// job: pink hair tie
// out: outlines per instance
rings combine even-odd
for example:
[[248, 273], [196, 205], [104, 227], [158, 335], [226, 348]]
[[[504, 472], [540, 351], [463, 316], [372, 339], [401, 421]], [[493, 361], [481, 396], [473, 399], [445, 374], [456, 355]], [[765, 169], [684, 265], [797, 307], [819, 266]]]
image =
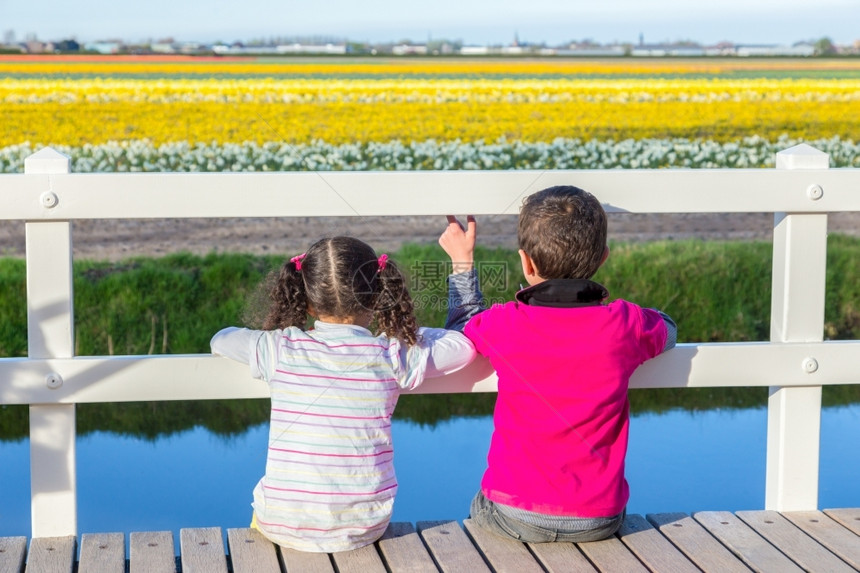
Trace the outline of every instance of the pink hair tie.
[[297, 271], [301, 271], [302, 261], [303, 259], [306, 255], [306, 253], [302, 253], [302, 254], [295, 256], [290, 259], [290, 262], [294, 263], [295, 266]]
[[386, 254], [381, 254], [378, 259], [378, 269], [379, 271], [383, 271], [386, 267], [388, 259], [388, 255]]

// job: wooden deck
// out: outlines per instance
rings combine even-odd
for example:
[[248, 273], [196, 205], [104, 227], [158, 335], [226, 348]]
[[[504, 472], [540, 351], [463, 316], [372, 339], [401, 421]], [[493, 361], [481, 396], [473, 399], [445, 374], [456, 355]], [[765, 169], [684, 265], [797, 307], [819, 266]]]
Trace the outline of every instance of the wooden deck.
[[860, 508], [785, 513], [762, 511], [675, 513], [628, 516], [619, 533], [610, 539], [591, 543], [525, 544], [501, 539], [476, 527], [470, 520], [444, 522], [394, 523], [379, 542], [355, 551], [330, 554], [303, 553], [277, 548], [252, 529], [228, 529], [226, 550], [220, 528], [184, 529], [180, 531], [180, 556], [176, 558], [172, 532], [131, 533], [128, 557], [123, 533], [82, 534], [78, 556], [76, 537], [39, 538], [32, 541], [28, 553], [26, 537], [0, 538], [0, 573], [40, 572], [97, 573], [159, 573], [163, 572], [204, 573], [352, 572], [365, 573], [442, 571], [452, 573], [509, 572], [515, 573], [601, 571], [635, 572], [740, 571], [784, 572], [801, 571], [860, 571]]

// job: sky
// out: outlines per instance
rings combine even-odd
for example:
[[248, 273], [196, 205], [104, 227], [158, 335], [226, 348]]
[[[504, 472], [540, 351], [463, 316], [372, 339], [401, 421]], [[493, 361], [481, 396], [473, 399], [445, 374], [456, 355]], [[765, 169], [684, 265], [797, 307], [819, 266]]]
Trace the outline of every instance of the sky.
[[438, 39], [460, 40], [467, 44], [508, 44], [517, 36], [520, 41], [556, 45], [574, 40], [591, 39], [601, 43], [621, 42], [638, 43], [641, 34], [646, 43], [688, 40], [709, 44], [724, 41], [739, 43], [785, 44], [827, 36], [839, 44], [849, 44], [860, 38], [860, 0], [451, 0], [427, 2], [404, 0], [324, 0], [320, 2], [286, 0], [51, 0], [0, 0], [0, 35], [12, 31], [19, 42], [32, 33], [41, 40], [76, 39], [81, 42], [109, 39], [132, 41], [155, 40], [171, 37], [179, 41], [209, 42], [294, 37], [324, 36], [375, 42]]

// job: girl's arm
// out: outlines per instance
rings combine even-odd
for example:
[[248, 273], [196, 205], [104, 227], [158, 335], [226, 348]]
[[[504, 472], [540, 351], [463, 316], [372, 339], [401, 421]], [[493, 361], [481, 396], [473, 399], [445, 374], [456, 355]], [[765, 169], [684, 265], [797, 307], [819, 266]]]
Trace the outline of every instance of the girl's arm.
[[247, 329], [235, 327], [228, 327], [223, 329], [214, 335], [210, 342], [210, 347], [213, 354], [220, 355], [241, 362], [248, 363], [251, 355], [251, 347], [255, 345], [260, 333], [252, 331]]
[[[233, 327], [227, 327], [215, 334], [209, 343], [213, 354], [223, 356], [249, 365], [252, 377], [268, 380], [270, 372], [266, 365], [273, 362], [277, 349], [277, 333], [270, 333], [266, 331], [259, 331]], [[261, 338], [265, 338], [265, 343], [261, 349], [260, 345]]]
[[452, 373], [459, 370], [469, 364], [477, 354], [471, 341], [459, 332], [437, 328], [420, 328], [421, 345], [427, 347], [428, 355], [425, 377], [437, 377]]
[[429, 377], [437, 377], [454, 372], [462, 368], [472, 361], [476, 354], [474, 347], [469, 339], [458, 332], [435, 328], [419, 328], [418, 344], [408, 347], [405, 343], [401, 345], [398, 360], [399, 364], [395, 365], [398, 385], [405, 390], [413, 390]]

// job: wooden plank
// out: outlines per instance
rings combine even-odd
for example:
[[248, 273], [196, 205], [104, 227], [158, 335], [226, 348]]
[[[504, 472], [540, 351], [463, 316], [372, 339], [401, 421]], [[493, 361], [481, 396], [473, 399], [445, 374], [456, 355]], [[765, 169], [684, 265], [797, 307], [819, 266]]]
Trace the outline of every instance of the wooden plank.
[[626, 516], [618, 532], [620, 539], [649, 569], [657, 571], [671, 571], [675, 573], [698, 573], [698, 568], [682, 553], [665, 538], [643, 517], [637, 514], [632, 514]]
[[722, 573], [735, 573], [748, 572], [749, 568], [691, 517], [683, 513], [666, 513], [662, 514], [650, 514], [646, 517], [653, 525], [659, 529], [660, 533], [679, 549], [697, 566], [704, 571], [718, 571]]
[[807, 534], [812, 537], [855, 569], [860, 570], [860, 536], [847, 529], [820, 511], [799, 511], [795, 512], [783, 512], [782, 515]]
[[79, 569], [79, 573], [125, 573], [125, 541], [123, 533], [100, 533], [98, 534], [82, 534], [81, 539], [81, 547]]
[[27, 537], [0, 537], [0, 573], [21, 573], [24, 569], [25, 558], [27, 541]]
[[492, 569], [498, 573], [542, 573], [543, 569], [528, 550], [527, 546], [521, 542], [503, 538], [488, 531], [475, 524], [471, 519], [465, 519], [464, 524], [466, 530], [476, 546], [481, 552]]
[[591, 573], [596, 571], [574, 543], [529, 543], [528, 547], [548, 573]]
[[335, 573], [329, 553], [319, 553], [303, 552], [292, 549], [279, 546], [279, 558], [282, 569], [288, 572], [317, 573]]
[[348, 551], [339, 552], [335, 552], [331, 554], [335, 566], [338, 573], [386, 573], [386, 569], [374, 543], [360, 548]]
[[824, 513], [836, 521], [856, 534], [860, 536], [860, 508], [846, 508], [842, 509], [828, 509], [824, 510]]
[[228, 573], [221, 528], [216, 526], [209, 528], [185, 528], [180, 530], [180, 541], [181, 563], [183, 573]]
[[456, 521], [424, 521], [416, 524], [420, 535], [441, 572], [448, 573], [460, 573], [466, 571], [473, 573], [489, 572], [490, 571], [477, 549], [473, 546], [468, 537]]
[[130, 573], [176, 573], [176, 562], [173, 535], [171, 531], [157, 531], [155, 532], [131, 532], [130, 537], [130, 547], [129, 558]]
[[777, 512], [770, 510], [760, 511], [739, 511], [735, 514], [805, 570], [819, 570], [831, 573], [848, 573], [855, 570], [844, 562]]
[[776, 571], [783, 573], [802, 571], [796, 564], [732, 513], [723, 511], [706, 511], [693, 514], [694, 519], [704, 527], [748, 566], [755, 571], [771, 572]]
[[45, 537], [32, 539], [29, 552], [25, 571], [41, 573], [72, 573], [74, 567], [76, 554], [76, 536], [64, 536], [62, 537]]
[[624, 545], [619, 538], [614, 536], [600, 541], [578, 543], [578, 547], [599, 571], [606, 573], [644, 573], [648, 571], [633, 553]]
[[233, 573], [281, 573], [279, 562], [275, 545], [264, 536], [259, 530], [248, 528], [232, 528], [227, 530], [228, 544], [230, 552]]
[[409, 523], [391, 523], [378, 543], [379, 550], [389, 570], [393, 573], [415, 573], [434, 572], [438, 571], [432, 559], [413, 525]]

